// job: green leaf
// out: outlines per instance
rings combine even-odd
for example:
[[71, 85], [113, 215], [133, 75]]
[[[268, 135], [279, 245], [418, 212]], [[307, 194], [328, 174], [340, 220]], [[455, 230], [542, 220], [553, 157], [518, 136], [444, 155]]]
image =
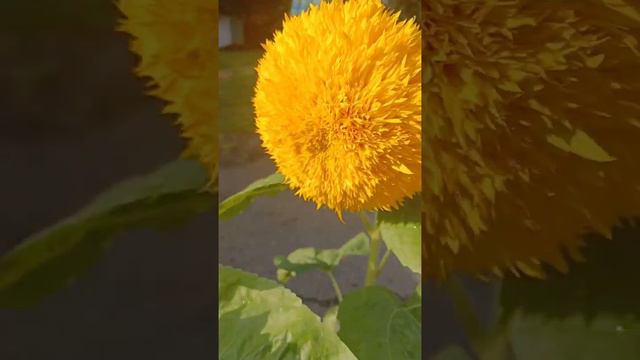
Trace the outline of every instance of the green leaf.
[[322, 323], [319, 317], [306, 307], [298, 297], [287, 289], [270, 280], [255, 275], [220, 265], [219, 270], [219, 337], [219, 359], [227, 360], [246, 359], [301, 359], [316, 360], [334, 359], [355, 360], [355, 357], [329, 326]]
[[339, 307], [339, 305], [335, 305], [328, 309], [323, 317], [322, 322], [328, 327], [337, 333], [339, 329], [339, 323], [337, 318]]
[[311, 270], [331, 271], [335, 266], [337, 264], [339, 255], [338, 250], [320, 250], [309, 247], [295, 250], [286, 257], [282, 256], [276, 256], [274, 259], [274, 264], [277, 268], [289, 272], [291, 276], [295, 276]]
[[613, 228], [612, 239], [592, 234], [585, 237], [586, 245], [583, 250], [584, 261], [573, 264], [566, 275], [545, 267], [546, 279], [539, 280], [509, 276], [504, 278], [501, 291], [502, 323], [508, 326], [513, 347], [519, 359], [640, 359], [640, 288], [638, 284], [638, 262], [634, 255], [640, 253], [639, 225], [624, 220], [621, 225]]
[[148, 175], [122, 182], [98, 197], [88, 206], [73, 216], [30, 237], [0, 258], [0, 306], [18, 308], [32, 305], [40, 301], [43, 297], [64, 287], [100, 258], [104, 251], [111, 243], [113, 236], [127, 228], [147, 226], [164, 227], [175, 225], [196, 215], [210, 210], [215, 204], [215, 195], [202, 191], [208, 180], [207, 171], [195, 161], [180, 160], [171, 163]]
[[285, 283], [293, 277], [312, 270], [329, 271], [333, 271], [344, 257], [356, 255], [368, 255], [369, 247], [368, 237], [364, 233], [360, 233], [348, 241], [340, 249], [330, 249], [322, 250], [309, 247], [305, 248], [297, 249], [286, 256], [276, 256], [274, 259], [274, 265], [278, 268], [277, 277], [281, 283]]
[[220, 220], [227, 220], [241, 214], [252, 202], [257, 197], [267, 195], [273, 196], [287, 189], [287, 186], [284, 182], [284, 178], [280, 173], [275, 173], [265, 178], [260, 179], [254, 182], [241, 191], [229, 197], [220, 203], [218, 215]]
[[374, 286], [361, 289], [346, 295], [338, 310], [339, 330], [338, 334], [356, 356], [361, 360], [416, 360], [421, 359], [421, 323], [401, 301], [398, 297], [385, 288]]
[[599, 235], [592, 234], [585, 237], [586, 245], [583, 249], [584, 261], [571, 264], [570, 271], [564, 274], [545, 266], [545, 279], [541, 280], [508, 276], [502, 280], [501, 303], [504, 317], [508, 317], [519, 309], [526, 314], [539, 315], [552, 319], [559, 319], [582, 314], [587, 320], [603, 313], [607, 313], [620, 316], [634, 315], [640, 319], [640, 288], [639, 263], [633, 254], [640, 254], [639, 226], [630, 222], [625, 222], [621, 225], [612, 229], [613, 239], [608, 239]]
[[347, 256], [365, 256], [369, 254], [369, 238], [363, 231], [352, 238], [339, 248], [339, 260]]
[[[450, 345], [452, 346], [448, 346], [439, 352], [435, 356], [428, 358], [431, 360], [471, 360], [472, 358], [468, 355], [464, 349], [459, 346], [455, 345]], [[493, 360], [498, 360], [497, 358]]]
[[392, 251], [402, 264], [417, 273], [421, 273], [421, 225], [420, 208], [421, 200], [420, 196], [415, 196], [414, 198], [406, 201], [400, 209], [388, 212], [382, 211], [378, 211], [378, 221], [382, 237], [387, 247]]
[[579, 315], [559, 320], [550, 320], [534, 315], [525, 315], [518, 313], [512, 317], [509, 324], [512, 347], [518, 360], [558, 359], [569, 360], [598, 360], [602, 359], [633, 360], [640, 359], [640, 324], [637, 320], [625, 319], [609, 315], [603, 315], [588, 321]]
[[410, 296], [405, 305], [412, 315], [420, 322], [422, 321], [421, 305], [422, 303], [422, 293], [421, 284], [418, 285], [412, 295]]

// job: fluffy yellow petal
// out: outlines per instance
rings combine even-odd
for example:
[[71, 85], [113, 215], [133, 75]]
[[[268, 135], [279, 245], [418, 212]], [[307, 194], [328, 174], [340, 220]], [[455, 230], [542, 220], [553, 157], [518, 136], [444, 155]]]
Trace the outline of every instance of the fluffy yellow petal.
[[285, 19], [282, 30], [263, 46], [266, 51], [257, 68], [258, 76], [254, 100], [257, 130], [264, 146], [291, 188], [304, 198], [338, 212], [393, 208], [421, 189], [421, 32], [415, 21], [400, 21], [398, 13], [392, 13], [378, 0], [335, 0], [330, 3], [325, 2], [298, 16]]
[[561, 1], [517, 0], [423, 0], [425, 67], [426, 78], [424, 135], [425, 147], [424, 171], [423, 262], [425, 276], [442, 277], [455, 270], [484, 275], [509, 271], [542, 277], [541, 265], [547, 263], [562, 271], [567, 271], [566, 255], [579, 260], [583, 234], [589, 230], [607, 234], [619, 217], [637, 215], [640, 210], [640, 130], [637, 123], [640, 118], [640, 82], [638, 40], [640, 33], [639, 5], [635, 2], [619, 0]]
[[168, 102], [165, 112], [178, 114], [177, 120], [188, 143], [185, 154], [199, 159], [208, 167], [212, 183], [216, 180], [217, 166], [217, 150], [218, 146], [216, 117], [217, 113], [217, 50], [215, 41], [218, 12], [218, 0], [193, 0], [186, 2], [167, 0], [119, 0], [118, 6], [126, 18], [122, 22], [119, 29], [132, 35], [131, 50], [140, 56], [140, 62], [136, 70], [137, 75], [150, 78], [150, 93]]

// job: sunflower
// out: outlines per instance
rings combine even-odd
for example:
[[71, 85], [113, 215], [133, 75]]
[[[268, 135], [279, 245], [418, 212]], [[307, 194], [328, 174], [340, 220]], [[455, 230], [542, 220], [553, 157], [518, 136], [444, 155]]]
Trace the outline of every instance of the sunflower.
[[208, 169], [212, 186], [216, 179], [218, 142], [216, 117], [217, 113], [217, 52], [215, 35], [217, 23], [218, 0], [194, 0], [186, 2], [178, 2], [171, 0], [119, 0], [118, 7], [126, 17], [122, 22], [119, 29], [132, 35], [131, 50], [140, 56], [140, 62], [136, 70], [137, 75], [151, 78], [149, 93], [169, 102], [163, 112], [178, 114], [177, 121], [181, 128], [183, 137], [187, 140], [186, 156], [198, 158]]
[[421, 32], [414, 20], [400, 21], [398, 13], [392, 13], [378, 0], [337, 0], [330, 3], [324, 2], [295, 17], [285, 17], [282, 30], [264, 44], [265, 52], [257, 67], [258, 77], [254, 100], [257, 129], [264, 147], [286, 179], [287, 184], [305, 199], [314, 201], [319, 208], [325, 206], [337, 212], [385, 209], [394, 208], [421, 189]]
[[442, 277], [455, 270], [484, 275], [501, 274], [505, 271], [542, 277], [543, 263], [567, 272], [569, 259], [580, 260], [584, 232], [599, 232], [610, 237], [610, 230], [620, 216], [635, 216], [640, 208], [640, 103], [640, 83], [638, 37], [640, 33], [640, 5], [620, 0], [563, 1], [539, 0], [423, 0], [423, 10], [425, 82], [424, 159], [423, 267], [426, 277]]

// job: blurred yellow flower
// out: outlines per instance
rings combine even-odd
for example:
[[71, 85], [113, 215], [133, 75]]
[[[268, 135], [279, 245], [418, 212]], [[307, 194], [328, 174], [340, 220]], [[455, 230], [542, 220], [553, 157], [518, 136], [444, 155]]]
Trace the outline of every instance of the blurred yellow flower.
[[425, 276], [441, 277], [455, 270], [486, 275], [508, 271], [542, 277], [542, 263], [549, 264], [561, 271], [567, 271], [567, 257], [579, 259], [583, 232], [597, 231], [607, 235], [619, 216], [637, 215], [640, 208], [640, 51], [637, 46], [640, 33], [640, 4], [621, 0], [563, 1], [515, 0], [430, 0], [422, 2], [425, 48], [424, 140], [426, 148], [424, 163], [423, 266]]
[[118, 7], [126, 17], [122, 22], [119, 29], [132, 35], [131, 50], [140, 56], [140, 62], [136, 70], [139, 76], [150, 77], [151, 83], [150, 93], [168, 102], [165, 112], [178, 114], [178, 122], [187, 141], [185, 155], [197, 157], [208, 168], [212, 185], [217, 178], [217, 150], [218, 146], [216, 117], [217, 113], [217, 50], [216, 45], [218, 0], [193, 0], [186, 2], [170, 0], [119, 0]]
[[421, 189], [421, 31], [414, 21], [399, 21], [399, 13], [393, 14], [378, 0], [335, 0], [330, 3], [325, 2], [298, 16], [285, 18], [283, 29], [264, 45], [266, 51], [257, 68], [258, 76], [254, 100], [257, 130], [266, 149], [291, 188], [304, 198], [315, 202], [318, 207], [325, 206], [337, 212], [393, 208]]

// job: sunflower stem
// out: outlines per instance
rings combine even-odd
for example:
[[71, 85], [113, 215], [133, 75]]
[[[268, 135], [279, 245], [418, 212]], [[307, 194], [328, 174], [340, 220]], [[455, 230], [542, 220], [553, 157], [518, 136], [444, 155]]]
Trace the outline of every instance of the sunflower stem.
[[364, 226], [366, 231], [369, 236], [371, 235], [371, 233], [374, 229], [369, 220], [367, 216], [366, 212], [358, 212], [358, 214]]
[[386, 264], [387, 261], [391, 253], [391, 250], [387, 248], [378, 266], [377, 267], [377, 274], [378, 276]]
[[380, 236], [375, 232], [371, 239], [370, 250], [368, 263], [367, 272], [365, 280], [365, 286], [370, 286], [375, 285], [377, 278], [379, 273], [377, 265], [377, 259], [379, 254], [380, 240]]
[[343, 299], [342, 293], [338, 283], [332, 271], [325, 271], [328, 276], [330, 280], [337, 297], [339, 303], [341, 303]]
[[359, 215], [370, 239], [370, 248], [367, 269], [365, 280], [365, 287], [375, 285], [381, 267], [379, 267], [378, 262], [379, 252], [381, 240], [379, 230], [377, 226], [372, 226], [368, 218], [366, 213], [360, 211]]

